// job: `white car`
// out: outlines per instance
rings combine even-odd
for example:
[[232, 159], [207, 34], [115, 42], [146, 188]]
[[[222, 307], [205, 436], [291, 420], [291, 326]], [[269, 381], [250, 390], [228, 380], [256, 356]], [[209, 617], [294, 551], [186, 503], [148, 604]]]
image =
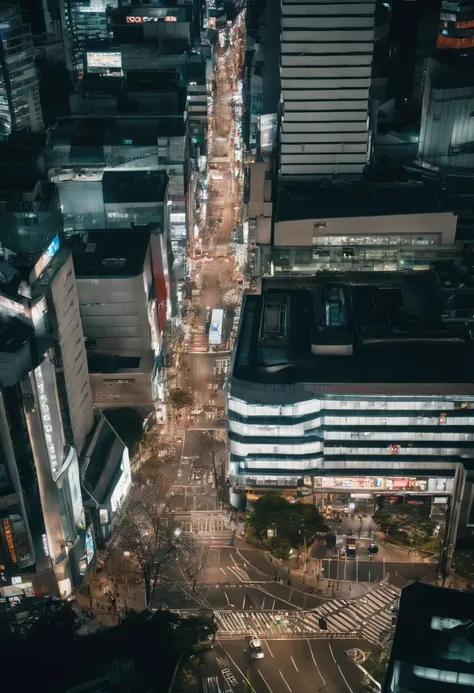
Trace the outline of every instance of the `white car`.
[[250, 657], [254, 660], [264, 659], [264, 654], [260, 640], [256, 638], [252, 638], [249, 643], [249, 651]]

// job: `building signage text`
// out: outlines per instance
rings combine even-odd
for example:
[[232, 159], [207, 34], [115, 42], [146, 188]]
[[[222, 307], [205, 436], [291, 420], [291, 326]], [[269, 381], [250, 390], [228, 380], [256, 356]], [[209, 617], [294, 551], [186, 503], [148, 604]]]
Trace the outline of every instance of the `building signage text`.
[[177, 17], [169, 15], [169, 16], [160, 17], [156, 16], [152, 17], [148, 16], [126, 16], [126, 23], [131, 24], [156, 23], [161, 21], [170, 22], [177, 22]]
[[48, 399], [45, 390], [45, 384], [41, 365], [35, 371], [36, 380], [38, 391], [38, 396], [46, 444], [51, 467], [53, 474], [57, 472], [58, 466], [57, 453], [53, 438], [53, 431], [51, 415]]

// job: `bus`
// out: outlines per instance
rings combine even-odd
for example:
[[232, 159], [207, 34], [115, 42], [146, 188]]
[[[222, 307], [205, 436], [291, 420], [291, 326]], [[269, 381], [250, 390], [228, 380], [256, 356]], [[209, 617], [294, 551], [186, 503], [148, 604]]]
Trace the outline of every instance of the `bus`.
[[216, 346], [221, 345], [222, 341], [222, 336], [224, 316], [224, 310], [220, 309], [213, 309], [212, 311], [209, 332], [209, 345]]

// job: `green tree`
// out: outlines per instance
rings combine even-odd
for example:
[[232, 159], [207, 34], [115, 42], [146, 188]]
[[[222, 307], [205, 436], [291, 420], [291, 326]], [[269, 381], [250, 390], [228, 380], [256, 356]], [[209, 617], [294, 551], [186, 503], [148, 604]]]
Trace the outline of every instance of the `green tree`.
[[180, 672], [178, 676], [173, 690], [177, 693], [198, 693], [199, 687], [198, 678], [196, 672], [189, 668], [183, 668]]
[[175, 409], [179, 410], [194, 404], [194, 398], [191, 392], [180, 388], [175, 388], [169, 391], [169, 398], [170, 402]]
[[435, 522], [429, 517], [430, 510], [429, 505], [414, 506], [403, 504], [396, 504], [386, 506], [374, 514], [374, 518], [381, 530], [386, 534], [387, 538], [395, 542], [406, 545], [410, 547], [419, 548], [432, 537], [435, 526]]
[[296, 548], [310, 542], [317, 532], [326, 532], [327, 528], [321, 515], [315, 506], [307, 504], [292, 504], [285, 498], [271, 493], [263, 496], [256, 501], [254, 511], [249, 515], [248, 524], [258, 539], [284, 552], [287, 548], [287, 543], [292, 548]]

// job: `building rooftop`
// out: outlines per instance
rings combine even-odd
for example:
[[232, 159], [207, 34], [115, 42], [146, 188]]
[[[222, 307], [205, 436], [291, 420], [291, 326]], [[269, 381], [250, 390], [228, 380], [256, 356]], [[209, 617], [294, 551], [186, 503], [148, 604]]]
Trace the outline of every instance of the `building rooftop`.
[[139, 275], [143, 270], [150, 239], [150, 231], [137, 228], [130, 229], [119, 229], [88, 232], [88, 243], [79, 248], [74, 247], [73, 254], [76, 279], [86, 279], [92, 277], [133, 277]]
[[86, 453], [87, 464], [84, 470], [83, 480], [97, 502], [101, 504], [106, 503], [110, 494], [114, 487], [114, 482], [121, 472], [122, 457], [126, 447], [107, 418], [103, 415], [100, 420]]
[[164, 92], [176, 92], [178, 88], [178, 76], [175, 69], [171, 70], [146, 70], [128, 71], [126, 79], [126, 90], [133, 92], [152, 92], [156, 94]]
[[474, 689], [474, 674], [473, 663], [474, 639], [472, 614], [474, 613], [474, 592], [447, 589], [419, 582], [415, 582], [403, 589], [401, 595], [396, 629], [388, 675], [383, 688], [384, 693], [402, 693], [402, 691], [416, 691], [434, 693], [449, 693]]
[[112, 170], [110, 171], [105, 171], [102, 180], [103, 199], [105, 203], [134, 203], [157, 202], [164, 202], [165, 198], [168, 181], [168, 177], [165, 171], [139, 170], [128, 170], [122, 171]]
[[354, 217], [433, 213], [442, 211], [442, 207], [438, 194], [437, 186], [419, 182], [387, 184], [336, 182], [321, 181], [303, 184], [283, 184], [279, 186], [277, 199], [276, 220], [281, 222], [315, 218], [320, 219], [335, 217]]
[[48, 141], [49, 146], [76, 144], [96, 146], [112, 145], [123, 146], [140, 146], [156, 144], [157, 137], [185, 137], [185, 127], [184, 118], [170, 115], [169, 116], [106, 117], [60, 118], [50, 133]]
[[248, 294], [244, 300], [231, 381], [231, 392], [237, 384], [255, 390], [255, 397], [271, 396], [272, 387], [304, 387], [315, 392], [381, 392], [389, 386], [390, 392], [413, 392], [414, 384], [421, 392], [445, 391], [447, 383], [454, 392], [474, 392], [474, 348], [465, 325], [454, 326], [444, 323], [441, 317], [445, 297], [440, 295], [435, 275], [430, 273], [349, 273], [303, 278], [296, 277], [264, 280], [262, 295]]

